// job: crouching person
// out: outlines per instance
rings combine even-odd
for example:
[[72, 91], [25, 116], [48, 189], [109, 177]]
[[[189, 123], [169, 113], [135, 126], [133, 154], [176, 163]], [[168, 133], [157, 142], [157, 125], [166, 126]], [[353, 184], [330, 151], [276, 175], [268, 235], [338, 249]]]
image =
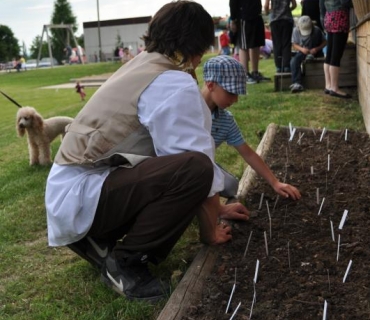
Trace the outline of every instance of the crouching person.
[[45, 198], [47, 214], [49, 246], [66, 246], [101, 270], [101, 278], [108, 286], [129, 299], [155, 301], [169, 295], [169, 285], [155, 277], [148, 271], [148, 263], [157, 264], [165, 259], [195, 216], [199, 216], [201, 240], [209, 244], [221, 244], [231, 239], [231, 228], [218, 224], [218, 217], [248, 220], [248, 210], [242, 204], [221, 205], [218, 194], [224, 187], [224, 176], [214, 161], [214, 145], [211, 133], [212, 119], [208, 108], [191, 74], [200, 62], [203, 54], [214, 42], [214, 26], [212, 18], [199, 3], [189, 1], [176, 1], [164, 5], [154, 16], [144, 37], [146, 50], [122, 66], [94, 95], [82, 109], [68, 128], [48, 177]]
[[323, 57], [323, 53], [322, 49], [326, 46], [326, 40], [324, 34], [318, 27], [313, 25], [312, 21], [309, 16], [303, 16], [299, 18], [297, 25], [294, 29], [292, 35], [292, 42], [293, 48], [298, 52], [294, 55], [291, 60], [292, 84], [290, 87], [292, 93], [302, 92], [304, 89], [302, 85], [302, 75], [301, 66], [303, 61], [307, 59], [313, 59], [319, 57]]

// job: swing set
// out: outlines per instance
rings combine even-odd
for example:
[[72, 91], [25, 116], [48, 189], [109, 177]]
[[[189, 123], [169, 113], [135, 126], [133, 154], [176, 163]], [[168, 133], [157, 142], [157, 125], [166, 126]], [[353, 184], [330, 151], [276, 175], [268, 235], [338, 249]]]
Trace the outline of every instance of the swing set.
[[[78, 44], [73, 32], [72, 25], [68, 24], [69, 25], [63, 24], [51, 24], [47, 25], [44, 25], [40, 41], [38, 56], [36, 64], [38, 68], [41, 56], [42, 46], [44, 35], [45, 32], [47, 40], [48, 46], [49, 55], [51, 62], [51, 67], [53, 67], [54, 66], [53, 59], [51, 43], [49, 35], [48, 30], [53, 28], [60, 29], [65, 29], [70, 32], [70, 34], [73, 40], [76, 47], [77, 48], [78, 48]], [[78, 49], [77, 52], [78, 59], [80, 63], [84, 64], [84, 60], [82, 59], [81, 54]]]

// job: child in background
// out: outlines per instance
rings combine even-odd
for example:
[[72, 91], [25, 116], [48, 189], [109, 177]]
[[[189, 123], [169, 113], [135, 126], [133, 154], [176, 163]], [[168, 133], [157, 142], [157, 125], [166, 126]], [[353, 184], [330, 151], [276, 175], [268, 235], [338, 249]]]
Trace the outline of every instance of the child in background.
[[[221, 55], [210, 59], [204, 65], [203, 73], [204, 81], [204, 85], [202, 89], [202, 95], [212, 113], [212, 129], [211, 133], [214, 139], [216, 148], [224, 142], [234, 147], [248, 164], [263, 178], [267, 181], [277, 194], [285, 198], [290, 197], [295, 200], [300, 199], [301, 195], [297, 188], [293, 186], [279, 181], [262, 159], [245, 141], [232, 114], [225, 109], [238, 101], [238, 95], [246, 95], [246, 79], [247, 75], [242, 64], [230, 56]], [[238, 187], [238, 180], [229, 173], [225, 172], [225, 190], [219, 195], [229, 198], [236, 195]]]
[[133, 58], [135, 57], [131, 54], [131, 53], [129, 48], [127, 47], [126, 46], [123, 50], [122, 57], [121, 55], [121, 60], [122, 64], [124, 64]]
[[80, 97], [81, 97], [81, 101], [84, 101], [86, 94], [84, 90], [84, 86], [81, 85], [79, 81], [77, 81], [76, 84], [75, 88], [77, 93], [79, 93]]
[[291, 67], [292, 77], [292, 84], [290, 87], [292, 93], [302, 92], [304, 89], [302, 85], [302, 76], [301, 65], [304, 60], [311, 60], [317, 57], [323, 57], [323, 53], [322, 49], [326, 46], [326, 40], [324, 35], [320, 28], [316, 26], [314, 26], [312, 21], [309, 16], [303, 16], [298, 19], [297, 27], [294, 28], [292, 36], [292, 43], [293, 47], [297, 52], [292, 58], [290, 63]]
[[222, 55], [230, 55], [230, 41], [228, 33], [226, 29], [225, 29], [220, 36], [220, 44], [221, 48], [220, 53]]

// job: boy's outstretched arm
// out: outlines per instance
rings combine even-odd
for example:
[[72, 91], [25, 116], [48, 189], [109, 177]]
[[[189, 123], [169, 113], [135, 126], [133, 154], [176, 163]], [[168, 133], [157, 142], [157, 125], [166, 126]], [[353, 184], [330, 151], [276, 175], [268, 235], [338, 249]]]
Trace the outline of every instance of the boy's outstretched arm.
[[280, 182], [273, 173], [260, 156], [251, 148], [245, 143], [235, 147], [239, 153], [243, 158], [256, 172], [259, 175], [267, 181], [274, 190], [277, 193], [281, 196], [286, 198], [290, 197], [295, 200], [301, 199], [301, 195], [298, 189], [292, 185]]

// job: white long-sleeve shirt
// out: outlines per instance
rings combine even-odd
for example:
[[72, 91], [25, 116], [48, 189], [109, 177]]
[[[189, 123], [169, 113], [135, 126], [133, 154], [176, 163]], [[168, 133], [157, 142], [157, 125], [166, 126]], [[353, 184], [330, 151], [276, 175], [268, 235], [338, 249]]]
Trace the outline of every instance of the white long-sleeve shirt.
[[[166, 71], [157, 77], [145, 90], [140, 97], [138, 105], [138, 114], [140, 122], [148, 129], [152, 138], [157, 156], [175, 154], [187, 151], [198, 151], [207, 155], [214, 164], [214, 177], [209, 197], [224, 189], [224, 175], [214, 162], [215, 147], [211, 132], [212, 120], [210, 111], [203, 98], [197, 85], [191, 76], [183, 72], [177, 71]], [[62, 166], [53, 164], [47, 180], [45, 198], [47, 217], [48, 235], [49, 245], [54, 246], [66, 245], [78, 241], [86, 235], [92, 224], [99, 199], [102, 186], [107, 176], [114, 168], [107, 167], [99, 168], [90, 168], [79, 166]]]

